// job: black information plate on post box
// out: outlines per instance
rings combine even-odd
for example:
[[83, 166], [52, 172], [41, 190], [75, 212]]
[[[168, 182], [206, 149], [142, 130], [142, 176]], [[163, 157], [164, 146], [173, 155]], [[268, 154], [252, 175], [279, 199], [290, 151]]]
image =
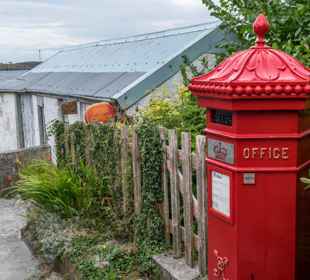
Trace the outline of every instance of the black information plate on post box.
[[223, 110], [212, 110], [211, 113], [211, 118], [213, 123], [216, 123], [229, 126], [232, 126], [232, 112]]

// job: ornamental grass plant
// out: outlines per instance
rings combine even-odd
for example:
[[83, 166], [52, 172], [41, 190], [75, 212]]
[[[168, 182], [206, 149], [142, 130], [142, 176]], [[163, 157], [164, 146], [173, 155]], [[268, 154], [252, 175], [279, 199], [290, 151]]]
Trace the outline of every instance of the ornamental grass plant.
[[97, 199], [98, 182], [94, 173], [89, 167], [81, 166], [78, 171], [68, 168], [58, 168], [50, 162], [44, 161], [33, 161], [20, 172], [20, 178], [12, 192], [21, 196], [21, 198], [32, 202], [36, 206], [49, 212], [55, 213], [64, 218], [69, 218], [87, 213], [94, 204]]

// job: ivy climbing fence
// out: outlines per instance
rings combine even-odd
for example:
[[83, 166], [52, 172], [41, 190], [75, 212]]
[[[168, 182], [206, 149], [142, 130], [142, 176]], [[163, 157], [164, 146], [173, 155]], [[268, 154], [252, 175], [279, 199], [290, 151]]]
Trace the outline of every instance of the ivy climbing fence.
[[[158, 135], [160, 139], [162, 155], [162, 165], [161, 172], [154, 168], [154, 172], [160, 172], [156, 176], [160, 177], [162, 197], [159, 204], [154, 206], [159, 209], [164, 226], [165, 238], [168, 244], [172, 244], [174, 257], [179, 258], [184, 257], [187, 265], [194, 267], [197, 263], [201, 275], [206, 275], [207, 271], [207, 183], [205, 161], [206, 153], [205, 149], [206, 141], [205, 136], [197, 135], [193, 146], [190, 133], [183, 132], [178, 136], [176, 130], [168, 130], [160, 127]], [[105, 162], [109, 167], [106, 172], [114, 172], [115, 182], [110, 183], [119, 185], [115, 192], [121, 191], [121, 207], [124, 215], [130, 215], [132, 211], [138, 216], [143, 210], [144, 193], [146, 185], [143, 181], [143, 166], [142, 161], [145, 151], [141, 151], [141, 144], [138, 131], [131, 127], [125, 126], [119, 129], [115, 129], [115, 134], [107, 140], [107, 129], [98, 134], [97, 130], [79, 123], [75, 132], [66, 125], [58, 138], [62, 142], [58, 147], [58, 158], [66, 158], [66, 164], [77, 165], [81, 160], [90, 166], [96, 166], [98, 161]], [[105, 148], [110, 149], [114, 141], [118, 142], [117, 148], [110, 151], [115, 155], [105, 159], [100, 155], [108, 155], [109, 149], [102, 154], [102, 147], [97, 144], [101, 141], [106, 141]], [[151, 141], [146, 138], [142, 141]], [[194, 145], [194, 152], [191, 151]], [[98, 169], [102, 168], [98, 164]]]

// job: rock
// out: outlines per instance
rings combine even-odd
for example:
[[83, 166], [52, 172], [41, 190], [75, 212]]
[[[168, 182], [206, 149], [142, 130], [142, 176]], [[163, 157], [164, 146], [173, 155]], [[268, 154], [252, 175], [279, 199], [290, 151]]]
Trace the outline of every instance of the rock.
[[200, 278], [200, 274], [198, 268], [199, 267], [192, 268], [187, 265], [186, 264], [184, 258], [176, 259], [173, 256], [165, 254], [161, 254], [161, 255], [153, 257], [154, 260], [159, 267], [161, 271], [161, 278], [159, 279], [166, 280], [195, 280]]
[[52, 274], [45, 279], [47, 280], [63, 280], [63, 277], [60, 275], [54, 272], [52, 273], [50, 273]]

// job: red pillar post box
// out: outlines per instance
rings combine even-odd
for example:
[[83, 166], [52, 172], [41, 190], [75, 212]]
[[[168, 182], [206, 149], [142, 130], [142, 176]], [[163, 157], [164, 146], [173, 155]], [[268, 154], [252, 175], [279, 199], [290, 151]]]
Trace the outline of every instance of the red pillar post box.
[[269, 28], [269, 22], [261, 14], [256, 20], [253, 26], [257, 36], [256, 45], [249, 49], [235, 54], [227, 59], [209, 73], [193, 79], [190, 88], [201, 106], [208, 108], [206, 133], [208, 141], [207, 151], [208, 197], [208, 280], [275, 280], [310, 279], [310, 191], [305, 191], [298, 178], [306, 175], [310, 166], [310, 71], [294, 58], [281, 51], [273, 49], [265, 44], [264, 37]]

